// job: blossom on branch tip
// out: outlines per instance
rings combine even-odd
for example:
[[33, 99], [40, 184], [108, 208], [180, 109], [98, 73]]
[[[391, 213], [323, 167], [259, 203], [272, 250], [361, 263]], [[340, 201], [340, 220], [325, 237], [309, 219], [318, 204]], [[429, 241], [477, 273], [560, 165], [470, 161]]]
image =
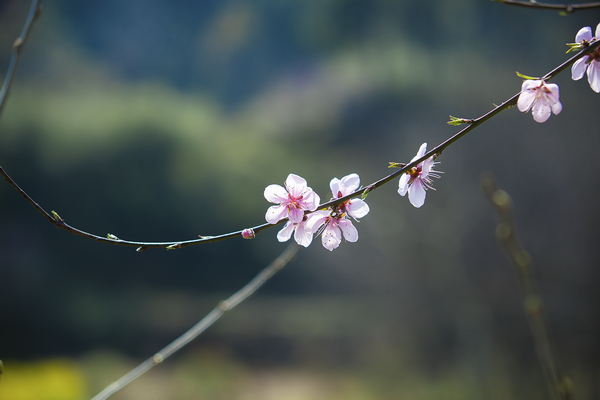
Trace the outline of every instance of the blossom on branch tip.
[[[323, 246], [331, 251], [335, 249], [341, 244], [342, 236], [349, 242], [357, 242], [359, 233], [349, 217], [356, 219], [366, 216], [370, 210], [366, 202], [357, 198], [346, 200], [346, 201], [332, 208], [311, 213], [306, 220], [306, 227], [311, 233], [312, 240], [312, 232], [316, 232], [321, 235]], [[360, 179], [358, 175], [354, 173], [344, 177], [341, 179], [335, 178], [331, 180], [330, 185], [333, 196], [332, 200], [338, 199], [351, 194], [355, 193], [360, 186]]]
[[303, 221], [304, 211], [315, 211], [320, 201], [319, 197], [307, 184], [306, 180], [295, 174], [289, 174], [285, 182], [285, 188], [279, 185], [274, 184], [267, 186], [264, 192], [264, 196], [268, 202], [279, 204], [268, 208], [265, 217], [267, 222], [274, 224], [287, 217], [291, 223], [298, 224]]
[[[578, 80], [582, 78], [587, 70], [588, 82], [592, 90], [600, 94], [600, 50], [597, 48], [589, 54], [581, 58], [574, 63], [571, 71], [573, 80]], [[594, 38], [592, 35], [592, 31], [590, 27], [585, 27], [579, 30], [576, 36], [576, 42], [585, 48], [589, 43], [600, 38], [600, 24], [597, 25]]]
[[543, 123], [550, 117], [551, 113], [558, 114], [562, 111], [562, 105], [559, 100], [559, 87], [555, 84], [547, 84], [542, 80], [524, 80], [522, 87], [517, 103], [518, 110], [522, 112], [527, 112], [531, 110], [534, 120], [539, 123]]
[[[420, 163], [415, 167], [403, 174], [399, 181], [398, 193], [402, 196], [405, 196], [407, 192], [410, 203], [415, 207], [420, 208], [424, 203], [427, 189], [431, 189], [436, 190], [431, 186], [432, 182], [430, 177], [439, 178], [441, 177], [437, 174], [441, 171], [432, 170], [435, 164], [433, 156]], [[420, 148], [417, 154], [411, 161], [412, 162], [424, 156], [427, 151], [427, 143], [423, 143]]]

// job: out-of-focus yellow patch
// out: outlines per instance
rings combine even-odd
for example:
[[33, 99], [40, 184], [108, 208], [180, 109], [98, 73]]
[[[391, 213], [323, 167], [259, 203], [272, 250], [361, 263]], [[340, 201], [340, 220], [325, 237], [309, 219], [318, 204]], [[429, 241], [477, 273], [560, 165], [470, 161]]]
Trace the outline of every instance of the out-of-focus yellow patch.
[[4, 362], [4, 370], [0, 384], [0, 399], [5, 400], [79, 400], [84, 398], [87, 393], [84, 377], [78, 365], [74, 362], [63, 359], [53, 359], [28, 363], [6, 360]]

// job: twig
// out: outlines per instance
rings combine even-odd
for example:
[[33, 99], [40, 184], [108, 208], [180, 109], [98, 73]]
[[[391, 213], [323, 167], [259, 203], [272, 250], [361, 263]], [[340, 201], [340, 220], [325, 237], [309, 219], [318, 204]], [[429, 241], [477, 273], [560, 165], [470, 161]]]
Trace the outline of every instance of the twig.
[[142, 375], [153, 367], [163, 362], [164, 360], [196, 338], [227, 312], [231, 310], [258, 290], [261, 286], [293, 260], [300, 247], [292, 242], [280, 255], [247, 284], [237, 292], [227, 299], [219, 302], [217, 306], [200, 321], [189, 330], [177, 339], [150, 358], [146, 360], [128, 373], [108, 386], [95, 396], [91, 400], [102, 400], [106, 399]]
[[0, 91], [0, 115], [1, 115], [13, 81], [20, 57], [30, 30], [32, 24], [40, 14], [42, 9], [41, 4], [38, 4], [38, 0], [33, 0], [31, 5], [30, 10], [21, 34], [14, 42], [12, 52], [13, 53], [2, 89]]
[[510, 195], [503, 190], [497, 189], [494, 177], [489, 172], [481, 176], [481, 188], [494, 207], [499, 221], [496, 231], [497, 238], [515, 268], [523, 295], [525, 309], [536, 348], [538, 357], [547, 380], [552, 394], [556, 399], [568, 400], [573, 398], [572, 383], [568, 376], [564, 375], [559, 368], [558, 358], [553, 347], [548, 328], [545, 321], [542, 299], [537, 289], [533, 272], [533, 263], [531, 255], [525, 250], [520, 240], [513, 216], [513, 204]]
[[562, 13], [569, 14], [579, 10], [587, 10], [596, 8], [600, 8], [600, 2], [589, 3], [571, 4], [562, 4], [540, 3], [534, 0], [529, 1], [515, 0], [492, 0], [503, 4], [523, 7], [528, 8], [558, 11]]
[[[122, 240], [113, 235], [106, 237], [95, 235], [70, 226], [56, 213], [52, 210], [52, 216], [48, 213], [20, 188], [0, 166], [0, 173], [20, 194], [52, 223], [57, 227], [78, 235], [93, 239], [99, 242], [132, 247], [137, 247], [138, 252], [151, 248], [177, 249], [194, 245], [219, 241], [241, 236], [243, 230], [215, 236], [202, 236], [198, 239], [172, 242], [146, 242]], [[319, 205], [318, 210], [336, 206], [351, 199], [368, 193], [409, 171], [425, 160], [433, 156], [438, 156], [449, 146], [482, 124], [502, 111], [514, 106], [518, 100], [519, 92], [487, 113], [475, 119], [460, 119], [469, 125], [419, 158], [405, 165], [393, 173], [348, 195]], [[600, 40], [596, 40], [578, 53], [543, 76], [541, 80], [548, 81], [569, 67], [579, 59], [589, 54], [600, 46]], [[276, 225], [266, 223], [252, 228], [256, 233]], [[286, 221], [282, 220], [278, 224]]]

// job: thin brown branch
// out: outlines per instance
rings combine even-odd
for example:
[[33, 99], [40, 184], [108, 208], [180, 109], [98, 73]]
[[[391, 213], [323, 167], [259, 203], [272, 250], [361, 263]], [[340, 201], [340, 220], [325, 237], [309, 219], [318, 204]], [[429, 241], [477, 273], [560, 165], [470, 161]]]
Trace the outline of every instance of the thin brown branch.
[[545, 10], [549, 10], [558, 11], [565, 14], [570, 14], [580, 10], [587, 10], [596, 8], [600, 8], [600, 2], [587, 3], [571, 4], [563, 4], [541, 3], [535, 1], [509, 0], [492, 0], [503, 4], [522, 7], [529, 8]]
[[38, 4], [38, 0], [33, 0], [31, 5], [30, 10], [21, 34], [14, 42], [12, 52], [13, 54], [7, 71], [2, 89], [0, 91], [0, 115], [1, 115], [12, 84], [18, 64], [32, 24], [40, 14], [42, 9], [41, 4]]

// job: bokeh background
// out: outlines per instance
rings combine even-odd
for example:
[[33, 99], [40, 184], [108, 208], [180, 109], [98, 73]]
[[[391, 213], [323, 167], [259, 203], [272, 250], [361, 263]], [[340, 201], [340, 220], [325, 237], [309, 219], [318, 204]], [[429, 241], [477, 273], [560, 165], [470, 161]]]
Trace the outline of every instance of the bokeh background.
[[[282, 183], [290, 172], [303, 176], [324, 200], [329, 198], [329, 179], [357, 172], [365, 185], [389, 174], [388, 161], [408, 162], [423, 142], [436, 145], [459, 130], [446, 124], [449, 115], [476, 118], [519, 91], [521, 82], [514, 71], [539, 77], [562, 62], [579, 28], [600, 23], [598, 10], [569, 15], [511, 7], [484, 0], [305, 0], [101, 1], [44, 1], [42, 17], [34, 24], [10, 97], [0, 121], [0, 165], [46, 210], [55, 210], [71, 225], [98, 234], [143, 241], [183, 240], [224, 233], [263, 223], [267, 206], [262, 190], [271, 183]], [[496, 223], [492, 209], [478, 188], [481, 171], [491, 171], [514, 199], [520, 236], [536, 262], [536, 273], [558, 354], [580, 400], [600, 397], [599, 195], [595, 168], [600, 139], [597, 114], [600, 98], [584, 81], [572, 82], [568, 71], [554, 79], [560, 85], [563, 112], [541, 125], [514, 109], [504, 112], [443, 152], [437, 169], [445, 172], [420, 210], [398, 195], [393, 182], [368, 195], [371, 211], [358, 225], [360, 240], [329, 253], [317, 240], [255, 296], [231, 312], [187, 348], [119, 393], [114, 399], [532, 399], [549, 397], [523, 311], [516, 275], [493, 237]], [[286, 247], [276, 241], [277, 228], [262, 232], [252, 241], [237, 239], [173, 251], [149, 250], [140, 254], [129, 248], [100, 244], [54, 228], [5, 182], [0, 184], [0, 357], [6, 366], [0, 385], [0, 400], [86, 399], [184, 332], [223, 299], [239, 289]], [[5, 72], [13, 41], [21, 31], [30, 2], [22, 0], [0, 2], [0, 65]]]

